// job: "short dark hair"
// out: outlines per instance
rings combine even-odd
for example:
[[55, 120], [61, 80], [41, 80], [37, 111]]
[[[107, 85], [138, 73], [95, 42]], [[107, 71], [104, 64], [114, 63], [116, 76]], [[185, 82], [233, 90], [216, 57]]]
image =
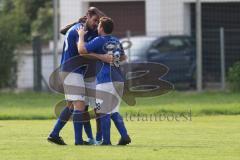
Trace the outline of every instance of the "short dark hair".
[[89, 15], [91, 17], [95, 15], [99, 16], [100, 18], [104, 16], [105, 16], [105, 14], [97, 8], [95, 7], [89, 7], [88, 12], [87, 10], [87, 15]]
[[70, 24], [61, 29], [60, 32], [61, 34], [65, 35], [69, 29], [73, 26], [78, 23], [85, 23], [87, 19], [87, 15], [89, 15], [91, 17], [94, 15], [98, 15], [100, 18], [104, 16], [105, 16], [105, 14], [97, 8], [95, 7], [89, 7], [89, 8], [85, 16], [81, 17], [80, 17], [78, 21]]
[[101, 17], [100, 20], [101, 27], [103, 27], [104, 32], [107, 34], [111, 34], [113, 31], [114, 27], [114, 23], [112, 19], [108, 17]]

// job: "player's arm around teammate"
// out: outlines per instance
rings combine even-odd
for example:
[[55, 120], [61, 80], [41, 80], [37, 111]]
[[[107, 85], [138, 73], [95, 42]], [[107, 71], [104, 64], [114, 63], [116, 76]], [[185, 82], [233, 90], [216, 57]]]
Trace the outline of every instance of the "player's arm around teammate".
[[[84, 47], [85, 44], [84, 37], [87, 32], [87, 31], [84, 30], [84, 28], [79, 28], [77, 31], [79, 35], [79, 41], [77, 45], [78, 47], [78, 51], [80, 55], [85, 57], [88, 58], [93, 59], [97, 59], [104, 62], [109, 63], [113, 63], [114, 59], [113, 55], [109, 54], [100, 54], [92, 53], [88, 53]], [[124, 60], [125, 60], [125, 58], [121, 58]]]

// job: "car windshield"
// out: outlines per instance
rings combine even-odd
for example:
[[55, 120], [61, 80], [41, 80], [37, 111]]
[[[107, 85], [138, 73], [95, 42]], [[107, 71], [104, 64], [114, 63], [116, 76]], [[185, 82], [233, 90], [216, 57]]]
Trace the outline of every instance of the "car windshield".
[[[131, 45], [130, 52], [131, 56], [141, 56], [146, 54], [147, 50], [150, 46], [155, 39], [156, 41], [156, 38], [154, 37], [132, 37], [134, 38], [130, 38], [131, 43], [132, 41], [132, 47]], [[124, 40], [126, 40], [125, 38]]]
[[191, 43], [189, 39], [185, 38], [166, 38], [168, 39], [163, 39], [161, 43], [158, 44], [155, 48], [159, 50], [159, 51], [165, 53], [163, 52], [167, 52], [180, 51], [190, 47], [191, 45]]

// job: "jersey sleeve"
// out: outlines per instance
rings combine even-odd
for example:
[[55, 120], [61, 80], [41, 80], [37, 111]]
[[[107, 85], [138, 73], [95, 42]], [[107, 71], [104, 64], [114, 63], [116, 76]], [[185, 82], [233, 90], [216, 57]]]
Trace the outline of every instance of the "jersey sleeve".
[[93, 53], [91, 52], [97, 53], [98, 49], [101, 47], [102, 42], [100, 38], [98, 37], [95, 38], [89, 42], [85, 44], [85, 47], [88, 53]]

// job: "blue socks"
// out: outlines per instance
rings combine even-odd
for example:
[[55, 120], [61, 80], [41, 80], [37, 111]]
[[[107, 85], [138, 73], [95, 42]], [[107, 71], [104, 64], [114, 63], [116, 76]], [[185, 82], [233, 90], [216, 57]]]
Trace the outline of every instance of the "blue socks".
[[[69, 109], [69, 107], [65, 107], [61, 113], [55, 125], [53, 130], [50, 134], [51, 137], [59, 137], [59, 134], [62, 129], [66, 124], [67, 122], [70, 118], [72, 114], [73, 113], [73, 109]], [[82, 129], [79, 128], [82, 128], [82, 125], [84, 125], [84, 128], [86, 133], [88, 137], [88, 138], [93, 139], [92, 129], [91, 126], [90, 122], [91, 121], [82, 123], [82, 112], [78, 111], [74, 111], [75, 112], [79, 114], [74, 116], [73, 117], [73, 121], [75, 120], [81, 123], [80, 126], [77, 122], [76, 124], [73, 122], [75, 128], [75, 126], [80, 129], [81, 131], [80, 136], [77, 131], [76, 134], [77, 132], [77, 137], [81, 137], [82, 137]], [[80, 139], [80, 143], [82, 143], [81, 140], [82, 142], [81, 138]], [[79, 119], [81, 120], [78, 120]]]
[[97, 118], [96, 120], [96, 124], [97, 128], [96, 131], [97, 129], [96, 136], [96, 141], [102, 141], [102, 135], [101, 126], [101, 122], [100, 118]]
[[103, 143], [101, 144], [107, 145], [111, 144], [110, 137], [111, 120], [111, 115], [109, 114], [104, 114], [106, 115], [102, 115], [100, 119], [101, 123], [101, 129], [103, 137]]
[[100, 120], [99, 124], [101, 128], [100, 129], [99, 131], [97, 128], [96, 140], [98, 141], [102, 140], [102, 136], [103, 138], [103, 144], [111, 144], [110, 137], [111, 119], [112, 119], [116, 127], [122, 138], [127, 138], [128, 136], [128, 134], [124, 123], [123, 120], [122, 116], [117, 112], [116, 112], [111, 115], [110, 114], [102, 115], [102, 117], [98, 120]]
[[88, 104], [85, 108], [86, 113], [83, 113], [87, 115], [86, 119], [89, 120], [89, 121], [83, 123], [85, 132], [86, 133], [88, 138], [91, 139], [93, 139], [93, 135], [90, 121], [90, 117], [89, 113], [87, 112], [88, 110]]
[[85, 132], [86, 132], [88, 138], [93, 139], [93, 137], [91, 125], [90, 121], [86, 122], [83, 123]]
[[58, 137], [61, 130], [65, 125], [70, 118], [72, 114], [73, 110], [68, 108], [69, 107], [65, 107], [63, 111], [61, 113], [55, 125], [53, 130], [50, 135], [52, 137]]
[[122, 138], [124, 138], [128, 137], [127, 131], [125, 126], [123, 120], [122, 116], [117, 112], [116, 112], [111, 115], [111, 119], [113, 120], [116, 127]]
[[[58, 137], [61, 130], [65, 125], [70, 118], [73, 112], [73, 121], [75, 137], [75, 144], [82, 144], [83, 142], [82, 135], [82, 131], [83, 125], [88, 138], [93, 139], [92, 129], [91, 126], [90, 121], [88, 122], [81, 122], [83, 121], [83, 117], [82, 112], [77, 110], [73, 111], [73, 110], [68, 108], [69, 107], [65, 107], [63, 111], [61, 113], [55, 125], [53, 130], [50, 135], [50, 136], [54, 137]], [[110, 136], [111, 120], [112, 119], [113, 120], [116, 127], [122, 138], [126, 138], [128, 136], [126, 128], [124, 124], [123, 119], [119, 113], [117, 112], [116, 112], [111, 115], [110, 114], [102, 115], [102, 117], [96, 120], [99, 122], [97, 130], [96, 139], [97, 141], [101, 141], [103, 137], [103, 144], [111, 144]]]
[[84, 113], [78, 110], [74, 110], [73, 115], [73, 122], [75, 137], [75, 145], [79, 145], [83, 144], [83, 140], [82, 135], [83, 124], [82, 119], [83, 121], [82, 115], [83, 117], [82, 113]]

